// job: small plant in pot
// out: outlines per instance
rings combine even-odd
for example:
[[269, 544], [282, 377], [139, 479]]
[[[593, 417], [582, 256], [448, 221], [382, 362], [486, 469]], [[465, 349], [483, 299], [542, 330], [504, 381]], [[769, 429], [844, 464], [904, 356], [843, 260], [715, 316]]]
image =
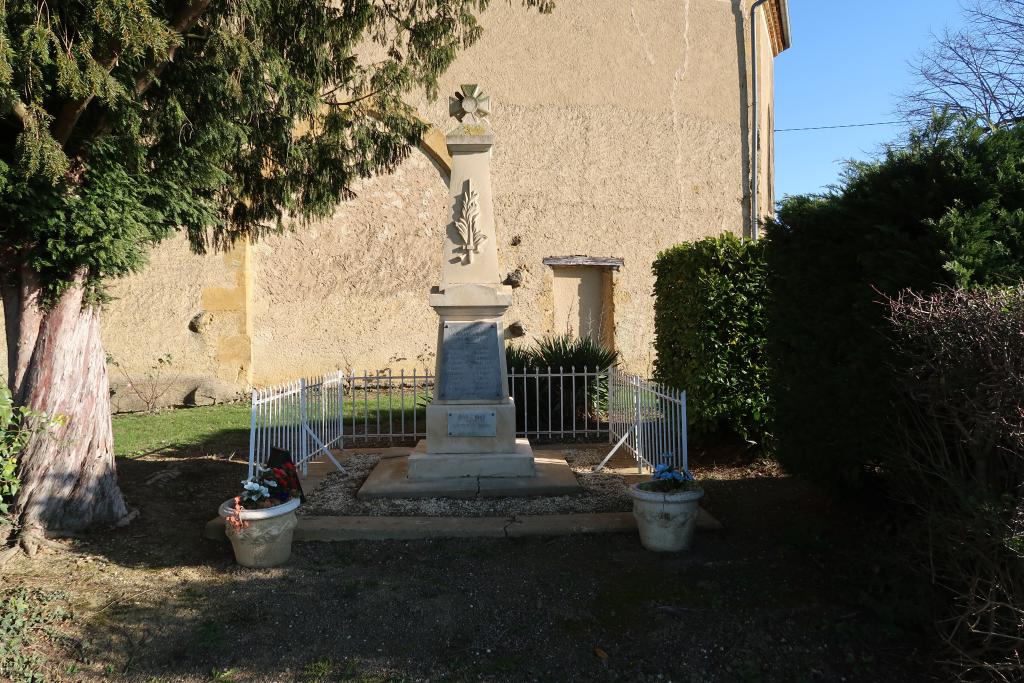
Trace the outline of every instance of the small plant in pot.
[[677, 470], [668, 464], [658, 464], [650, 481], [636, 484], [630, 487], [629, 492], [633, 500], [634, 512], [642, 545], [649, 550], [661, 552], [675, 552], [688, 549], [692, 540], [699, 511], [699, 502], [704, 494], [690, 472]]
[[254, 476], [242, 482], [243, 492], [234, 498], [226, 501], [220, 506], [220, 515], [226, 519], [225, 532], [232, 545], [237, 563], [249, 567], [273, 567], [286, 562], [290, 557], [293, 531], [297, 523], [295, 512], [301, 502], [301, 490], [296, 469], [291, 462], [285, 462], [279, 467], [258, 468]]

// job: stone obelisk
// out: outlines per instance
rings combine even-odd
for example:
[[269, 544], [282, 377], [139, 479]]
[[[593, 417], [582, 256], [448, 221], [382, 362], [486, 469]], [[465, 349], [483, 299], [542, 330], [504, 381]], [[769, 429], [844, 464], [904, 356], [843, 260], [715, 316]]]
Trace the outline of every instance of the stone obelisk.
[[489, 163], [494, 139], [489, 123], [490, 99], [477, 85], [465, 85], [451, 100], [451, 112], [460, 124], [447, 135], [447, 147], [452, 158], [450, 181], [451, 222], [447, 225], [442, 254], [442, 280], [430, 293], [430, 304], [439, 317], [435, 395], [427, 410], [427, 438], [409, 458], [409, 479], [442, 479], [464, 477], [532, 477], [535, 473], [534, 455], [527, 440], [515, 437], [515, 409], [507, 386], [503, 315], [511, 303], [511, 289], [500, 282]]

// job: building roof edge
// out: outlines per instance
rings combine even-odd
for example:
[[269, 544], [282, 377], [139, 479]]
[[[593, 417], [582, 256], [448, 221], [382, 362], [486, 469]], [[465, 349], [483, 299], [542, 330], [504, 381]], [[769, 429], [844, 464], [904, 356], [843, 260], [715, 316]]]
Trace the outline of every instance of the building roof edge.
[[771, 11], [766, 13], [766, 19], [773, 48], [773, 52], [776, 57], [791, 46], [792, 42], [791, 28], [788, 4], [788, 0], [774, 0], [770, 5]]

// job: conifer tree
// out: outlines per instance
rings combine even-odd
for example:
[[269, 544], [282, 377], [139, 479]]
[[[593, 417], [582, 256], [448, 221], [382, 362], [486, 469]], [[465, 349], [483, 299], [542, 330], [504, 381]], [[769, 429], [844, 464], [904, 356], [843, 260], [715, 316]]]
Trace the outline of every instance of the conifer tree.
[[[7, 381], [17, 404], [34, 411], [67, 417], [58, 427], [33, 433], [18, 462], [22, 485], [15, 508], [20, 544], [31, 553], [45, 534], [71, 534], [90, 526], [123, 524], [131, 518], [117, 483], [113, 454], [106, 358], [99, 335], [105, 282], [143, 268], [150, 247], [180, 230], [198, 253], [273, 232], [329, 215], [339, 203], [352, 197], [353, 181], [391, 170], [406, 157], [424, 127], [402, 96], [417, 89], [435, 95], [438, 75], [482, 33], [477, 17], [489, 0], [0, 0], [0, 273], [8, 357]], [[549, 12], [552, 0], [522, 0], [522, 4]]]

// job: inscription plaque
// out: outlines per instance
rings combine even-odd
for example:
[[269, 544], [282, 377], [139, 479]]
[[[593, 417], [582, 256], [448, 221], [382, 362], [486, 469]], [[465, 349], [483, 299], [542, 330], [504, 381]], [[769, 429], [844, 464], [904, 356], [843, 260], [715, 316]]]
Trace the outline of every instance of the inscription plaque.
[[499, 342], [496, 322], [446, 322], [443, 327], [442, 346], [443, 357], [438, 398], [442, 400], [497, 400], [503, 397], [500, 358], [498, 354], [502, 352]]
[[496, 437], [496, 413], [492, 411], [448, 411], [448, 436], [455, 437]]

